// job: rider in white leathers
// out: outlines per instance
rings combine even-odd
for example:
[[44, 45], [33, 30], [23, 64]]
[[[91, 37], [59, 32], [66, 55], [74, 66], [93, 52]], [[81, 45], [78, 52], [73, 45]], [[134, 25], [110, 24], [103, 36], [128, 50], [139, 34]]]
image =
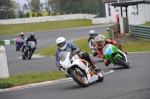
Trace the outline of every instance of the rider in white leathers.
[[[93, 56], [97, 56], [97, 53], [95, 49], [97, 48], [94, 46], [95, 38], [98, 34], [97, 35], [94, 30], [90, 30], [89, 33], [90, 37], [88, 38], [88, 42], [89, 48], [93, 49], [92, 50]], [[100, 35], [104, 37], [105, 39], [105, 36], [100, 34], [98, 35]]]

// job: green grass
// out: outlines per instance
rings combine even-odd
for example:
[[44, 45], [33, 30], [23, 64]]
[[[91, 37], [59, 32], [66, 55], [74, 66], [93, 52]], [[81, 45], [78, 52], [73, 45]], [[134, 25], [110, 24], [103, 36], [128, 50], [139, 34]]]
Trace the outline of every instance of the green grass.
[[76, 20], [72, 20], [58, 21], [42, 22], [35, 23], [21, 24], [5, 25], [0, 25], [0, 36], [8, 35], [12, 34], [16, 34], [22, 32], [30, 32], [50, 30], [60, 29], [67, 28], [79, 27], [88, 26], [92, 26], [92, 20], [82, 19], [78, 19]]
[[142, 40], [133, 42], [124, 43], [123, 42], [122, 47], [124, 51], [129, 52], [139, 52], [146, 51], [150, 51], [150, 41]]
[[0, 89], [8, 88], [16, 86], [28, 84], [41, 82], [46, 81], [56, 80], [59, 79], [64, 78], [66, 77], [64, 73], [65, 72], [54, 71], [53, 72], [39, 73], [26, 74], [16, 75], [11, 76], [8, 78], [4, 79], [0, 79]]
[[[73, 43], [81, 48], [81, 51], [85, 51], [91, 54], [91, 49], [89, 49], [87, 40], [88, 40], [87, 36], [86, 38], [81, 39], [73, 42]], [[52, 54], [52, 56], [55, 55], [56, 49], [57, 51], [57, 46], [55, 46], [57, 45], [50, 47], [37, 51], [36, 54], [45, 55], [51, 56]], [[108, 37], [108, 33], [104, 33], [104, 34], [106, 37], [107, 39]]]
[[150, 26], [150, 22], [145, 22], [147, 23], [143, 24], [145, 26]]
[[57, 49], [57, 48], [56, 44], [55, 46], [53, 46], [40, 50], [34, 53], [36, 53], [36, 54], [49, 56], [50, 55], [54, 56]]

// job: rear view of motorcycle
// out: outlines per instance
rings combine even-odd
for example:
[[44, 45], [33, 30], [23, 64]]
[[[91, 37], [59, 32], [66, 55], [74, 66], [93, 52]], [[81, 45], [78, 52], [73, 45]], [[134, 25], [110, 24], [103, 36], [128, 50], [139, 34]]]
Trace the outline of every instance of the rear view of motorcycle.
[[29, 60], [30, 60], [34, 52], [35, 46], [35, 42], [31, 41], [29, 42], [27, 43], [29, 44], [24, 45], [25, 47], [23, 52], [22, 57], [23, 60], [27, 58]]
[[15, 42], [16, 50], [17, 51], [21, 50], [20, 49], [23, 45], [24, 44], [24, 40], [19, 37], [18, 37]]
[[101, 70], [98, 72], [96, 72], [90, 68], [89, 63], [85, 60], [80, 58], [79, 55], [80, 54], [75, 53], [77, 54], [74, 54], [71, 58], [70, 56], [70, 52], [63, 51], [59, 53], [60, 63], [64, 69], [65, 70], [65, 74], [70, 77], [72, 77], [74, 81], [78, 84], [83, 87], [88, 87], [90, 83], [97, 82], [102, 82], [104, 80], [104, 76], [102, 71]]

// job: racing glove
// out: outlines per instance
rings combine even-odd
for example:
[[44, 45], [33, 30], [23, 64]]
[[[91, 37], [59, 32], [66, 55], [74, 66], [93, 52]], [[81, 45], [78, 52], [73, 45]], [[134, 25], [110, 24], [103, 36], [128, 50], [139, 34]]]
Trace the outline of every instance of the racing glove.
[[76, 49], [76, 52], [79, 53], [80, 51], [80, 49]]

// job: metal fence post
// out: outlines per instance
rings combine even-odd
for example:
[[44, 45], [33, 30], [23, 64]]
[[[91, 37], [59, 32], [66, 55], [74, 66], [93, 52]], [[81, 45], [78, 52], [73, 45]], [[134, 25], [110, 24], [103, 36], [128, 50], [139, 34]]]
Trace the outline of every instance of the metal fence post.
[[108, 38], [111, 39], [112, 39], [111, 31], [110, 27], [107, 28]]
[[111, 39], [114, 39], [114, 33], [113, 29], [110, 29], [111, 37]]

